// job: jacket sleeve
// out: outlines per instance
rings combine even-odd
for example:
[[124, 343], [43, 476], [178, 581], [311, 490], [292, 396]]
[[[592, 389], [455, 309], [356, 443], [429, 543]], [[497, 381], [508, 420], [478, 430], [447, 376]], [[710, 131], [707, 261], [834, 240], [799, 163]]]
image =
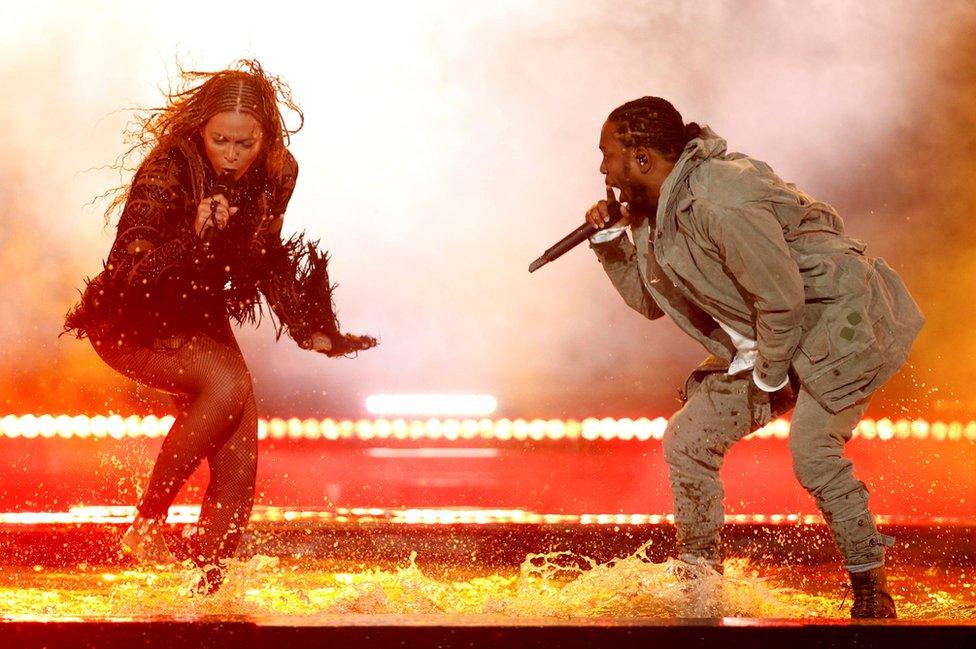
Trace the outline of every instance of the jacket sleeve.
[[332, 349], [325, 353], [331, 357], [354, 355], [377, 344], [376, 338], [368, 336], [354, 336], [341, 333], [333, 299], [333, 288], [328, 273], [328, 254], [320, 251], [316, 241], [306, 241], [303, 234], [298, 234], [285, 241], [281, 239], [281, 229], [286, 208], [294, 189], [298, 171], [297, 163], [289, 153], [285, 173], [275, 200], [270, 211], [271, 223], [263, 249], [265, 257], [259, 286], [277, 320], [277, 336], [281, 336], [284, 331], [303, 349], [312, 349], [312, 334], [319, 333], [327, 335], [332, 343]]
[[302, 251], [281, 240], [281, 232], [286, 209], [296, 186], [298, 170], [297, 162], [289, 152], [283, 175], [275, 192], [274, 199], [269, 211], [269, 226], [262, 249], [264, 260], [259, 286], [277, 320], [278, 337], [285, 331], [304, 349], [310, 346], [311, 329], [306, 317], [306, 308], [297, 278], [300, 269], [296, 258]]
[[733, 205], [719, 205], [703, 199], [695, 199], [694, 212], [697, 218], [704, 217], [708, 236], [717, 247], [727, 270], [752, 299], [755, 313], [758, 352], [755, 374], [767, 385], [781, 385], [787, 378], [787, 373], [802, 335], [801, 316], [804, 303], [804, 285], [797, 265], [791, 256], [780, 225], [767, 202], [759, 200]]
[[146, 161], [136, 173], [118, 224], [116, 238], [105, 265], [114, 282], [131, 290], [133, 296], [141, 295], [148, 300], [167, 294], [173, 297], [180, 297], [189, 291], [210, 290], [202, 278], [210, 255], [192, 230], [192, 215], [187, 213], [188, 207], [183, 179], [178, 166], [171, 154], [162, 154]]
[[664, 313], [658, 306], [646, 289], [640, 276], [638, 265], [636, 248], [625, 233], [603, 243], [590, 242], [590, 245], [614, 286], [629, 307], [651, 320], [662, 317]]

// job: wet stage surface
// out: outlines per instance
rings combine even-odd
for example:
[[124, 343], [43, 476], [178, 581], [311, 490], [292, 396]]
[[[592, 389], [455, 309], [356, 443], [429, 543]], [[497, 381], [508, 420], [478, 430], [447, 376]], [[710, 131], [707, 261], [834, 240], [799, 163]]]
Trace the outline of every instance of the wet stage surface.
[[[732, 559], [726, 560], [724, 577], [710, 575], [690, 583], [676, 578], [668, 558], [674, 531], [668, 524], [624, 526], [311, 524], [257, 524], [242, 548], [242, 559], [232, 562], [225, 585], [214, 598], [190, 596], [195, 574], [186, 567], [138, 566], [119, 559], [113, 552], [124, 525], [5, 526], [0, 531], [4, 562], [0, 570], [0, 633], [24, 646], [196, 646], [315, 646], [332, 641], [374, 646], [557, 646], [584, 642], [598, 645], [645, 646], [651, 641], [748, 643], [752, 646], [822, 646], [833, 643], [866, 646], [976, 646], [976, 565], [972, 557], [975, 527], [888, 527], [901, 542], [889, 561], [889, 581], [902, 618], [896, 623], [850, 623], [844, 572], [833, 558], [824, 527], [812, 525], [728, 525], [724, 534]], [[178, 527], [171, 529], [171, 545], [179, 545]]]
[[[446, 568], [421, 569], [410, 563], [400, 568], [340, 572], [326, 562], [260, 556], [231, 564], [227, 583], [216, 597], [202, 598], [189, 595], [194, 573], [184, 568], [85, 566], [70, 570], [5, 569], [0, 576], [0, 610], [5, 620], [188, 619], [231, 620], [272, 619], [278, 623], [336, 623], [340, 616], [357, 624], [402, 623], [524, 624], [561, 623], [578, 618], [611, 622], [636, 618], [740, 617], [778, 619], [848, 619], [850, 598], [844, 603], [843, 577], [834, 566], [772, 567], [735, 559], [726, 562], [726, 575], [692, 588], [669, 573], [670, 563], [656, 564], [628, 558], [610, 566], [599, 566], [573, 574], [550, 565], [548, 578], [528, 564], [520, 569], [483, 573], [462, 573]], [[976, 575], [970, 570], [901, 566], [893, 570], [890, 579], [902, 620], [976, 620]]]

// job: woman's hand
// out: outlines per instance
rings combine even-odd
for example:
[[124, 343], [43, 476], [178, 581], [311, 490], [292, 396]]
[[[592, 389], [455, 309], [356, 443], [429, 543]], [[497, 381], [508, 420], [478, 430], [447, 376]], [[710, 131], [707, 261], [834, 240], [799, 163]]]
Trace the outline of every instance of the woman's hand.
[[[198, 237], [203, 238], [207, 230], [211, 228], [222, 230], [226, 225], [230, 217], [238, 211], [238, 207], [230, 207], [226, 198], [221, 193], [214, 196], [203, 198], [198, 205], [197, 213], [194, 225], [194, 231]], [[211, 223], [211, 215], [213, 215], [213, 220]]]
[[595, 227], [601, 229], [609, 225], [616, 227], [626, 227], [630, 225], [630, 213], [625, 205], [620, 204], [620, 211], [622, 218], [614, 224], [609, 224], [610, 216], [606, 200], [600, 200], [587, 211], [585, 217], [586, 221]]
[[338, 334], [334, 337], [321, 332], [316, 332], [299, 344], [302, 348], [322, 353], [332, 358], [346, 356], [355, 355], [359, 352], [376, 346], [377, 342], [375, 338], [368, 336], [362, 336], [350, 334]]
[[320, 332], [316, 332], [311, 335], [309, 346], [310, 350], [322, 353], [327, 353], [331, 351], [333, 346], [331, 338], [327, 335]]

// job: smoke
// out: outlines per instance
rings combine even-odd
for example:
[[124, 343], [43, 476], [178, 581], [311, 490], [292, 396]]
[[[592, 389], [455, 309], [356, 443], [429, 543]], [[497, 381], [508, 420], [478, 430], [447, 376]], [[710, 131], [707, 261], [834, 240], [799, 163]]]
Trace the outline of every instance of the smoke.
[[275, 20], [266, 20], [266, 3], [132, 5], [64, 3], [0, 8], [0, 83], [9, 90], [0, 110], [4, 149], [0, 156], [0, 320], [3, 409], [12, 412], [160, 409], [164, 401], [113, 375], [82, 341], [55, 337], [85, 275], [97, 274], [113, 238], [92, 198], [119, 183], [119, 173], [108, 168], [126, 148], [121, 139], [132, 106], [157, 106], [180, 61], [190, 68], [214, 69], [251, 55], [291, 84], [308, 123], [292, 144], [302, 170], [284, 229], [307, 230], [332, 252], [340, 318], [346, 329], [379, 335], [382, 345], [353, 361], [332, 361], [274, 340], [268, 327], [240, 333], [265, 414], [359, 415], [367, 393], [473, 391], [497, 395], [503, 416], [659, 415], [673, 411], [675, 390], [704, 352], [667, 321], [645, 322], [623, 304], [588, 251], [580, 249], [530, 277], [525, 268], [546, 246], [579, 223], [585, 210], [602, 192], [596, 137], [607, 112], [626, 100], [649, 94], [670, 98], [687, 120], [708, 123], [738, 149], [767, 160], [780, 175], [841, 209], [850, 230], [902, 273], [930, 320], [906, 374], [885, 390], [874, 407], [893, 416], [973, 411], [957, 388], [974, 380], [976, 338], [963, 315], [974, 285], [969, 207], [972, 203], [975, 9], [966, 2], [818, 3], [806, 8], [787, 2], [579, 2], [558, 3], [412, 3], [326, 4], [326, 21], [312, 20], [303, 4], [278, 3]]

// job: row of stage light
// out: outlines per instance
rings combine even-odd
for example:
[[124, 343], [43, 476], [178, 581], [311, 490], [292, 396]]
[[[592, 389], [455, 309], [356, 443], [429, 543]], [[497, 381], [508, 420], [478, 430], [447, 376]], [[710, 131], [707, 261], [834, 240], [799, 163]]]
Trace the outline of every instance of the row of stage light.
[[[290, 523], [345, 524], [366, 524], [385, 523], [415, 525], [483, 525], [501, 524], [532, 525], [655, 525], [675, 523], [672, 514], [546, 514], [517, 509], [472, 509], [424, 508], [393, 509], [373, 508], [339, 508], [335, 510], [304, 510], [275, 507], [256, 507], [251, 514], [251, 523], [286, 524]], [[46, 525], [119, 524], [130, 523], [135, 515], [135, 506], [76, 506], [65, 512], [0, 512], [0, 525]], [[821, 515], [790, 513], [769, 514], [732, 514], [724, 516], [726, 524], [807, 525], [824, 524]], [[928, 517], [893, 515], [875, 516], [877, 523], [884, 525], [939, 525], [944, 526], [973, 525], [973, 520], [951, 517]], [[192, 524], [198, 522], [200, 507], [193, 505], [175, 505], [170, 508], [166, 522], [170, 524]]]
[[[279, 418], [259, 421], [259, 439], [286, 440], [365, 441], [514, 441], [578, 440], [585, 441], [639, 441], [662, 440], [668, 420], [660, 417], [635, 419], [591, 418], [581, 420], [433, 419], [411, 421], [403, 419], [370, 419], [350, 420]], [[164, 437], [174, 420], [172, 416], [130, 416], [8, 415], [0, 419], [0, 438], [111, 438], [115, 439], [158, 438]], [[963, 440], [976, 441], [976, 422], [930, 422], [923, 420], [864, 419], [853, 432], [855, 437], [883, 440], [906, 439]], [[787, 419], [777, 419], [745, 439], [787, 439], [791, 425]]]

